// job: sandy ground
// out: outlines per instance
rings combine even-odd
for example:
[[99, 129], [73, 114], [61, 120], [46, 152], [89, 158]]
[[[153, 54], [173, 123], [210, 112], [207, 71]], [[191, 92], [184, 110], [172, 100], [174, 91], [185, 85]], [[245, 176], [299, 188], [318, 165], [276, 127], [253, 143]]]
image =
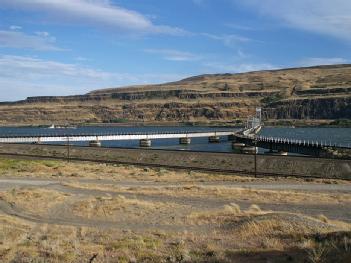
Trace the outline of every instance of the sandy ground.
[[291, 178], [255, 178], [226, 175], [124, 166], [58, 162], [0, 159], [0, 231], [0, 261], [5, 262], [227, 262], [286, 262], [293, 260], [299, 262], [346, 261], [351, 258], [351, 182], [339, 180], [310, 180]]

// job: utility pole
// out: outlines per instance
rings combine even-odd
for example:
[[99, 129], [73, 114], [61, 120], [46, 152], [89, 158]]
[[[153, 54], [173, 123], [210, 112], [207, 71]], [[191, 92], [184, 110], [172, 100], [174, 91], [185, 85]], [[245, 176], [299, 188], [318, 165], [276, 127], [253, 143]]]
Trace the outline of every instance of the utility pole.
[[70, 144], [69, 135], [67, 138], [67, 159], [69, 163], [70, 161]]
[[257, 141], [255, 138], [254, 143], [254, 148], [255, 146], [254, 153], [254, 174], [256, 179], [257, 175]]

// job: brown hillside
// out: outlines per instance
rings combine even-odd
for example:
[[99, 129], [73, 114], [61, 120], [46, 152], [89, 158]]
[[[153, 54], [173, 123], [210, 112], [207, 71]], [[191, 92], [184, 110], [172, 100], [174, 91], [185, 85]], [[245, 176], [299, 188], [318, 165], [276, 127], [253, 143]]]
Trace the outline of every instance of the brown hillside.
[[298, 68], [269, 71], [263, 71], [235, 74], [222, 74], [204, 75], [188, 78], [177, 82], [155, 85], [136, 86], [98, 90], [84, 95], [57, 97], [30, 97], [22, 101], [0, 103], [0, 124], [43, 124], [58, 123], [115, 122], [125, 121], [150, 123], [159, 122], [204, 122], [208, 121], [223, 122], [229, 122], [246, 118], [253, 111], [256, 106], [262, 106], [265, 118], [269, 120], [284, 119], [322, 120], [351, 119], [351, 65], [335, 65], [306, 68]]

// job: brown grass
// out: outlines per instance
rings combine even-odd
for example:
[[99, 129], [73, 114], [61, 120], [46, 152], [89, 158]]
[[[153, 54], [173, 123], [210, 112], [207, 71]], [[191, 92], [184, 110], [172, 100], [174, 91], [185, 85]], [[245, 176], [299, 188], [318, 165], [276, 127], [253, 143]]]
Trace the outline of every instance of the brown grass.
[[83, 200], [75, 202], [72, 206], [72, 213], [83, 218], [92, 219], [100, 219], [119, 222], [133, 223], [137, 223], [141, 224], [142, 222], [149, 223], [149, 221], [156, 220], [158, 224], [174, 224], [174, 222], [168, 220], [170, 216], [178, 216], [188, 210], [187, 206], [181, 205], [175, 203], [167, 202], [149, 201], [139, 200], [135, 198], [127, 198], [122, 195], [118, 195], [117, 197], [105, 197], [107, 196], [92, 198], [87, 198]]
[[[72, 162], [68, 163], [64, 161], [42, 160], [27, 160], [0, 158], [0, 176], [7, 177], [28, 177], [51, 178], [58, 179], [62, 178], [67, 179], [81, 178], [98, 179], [108, 179], [116, 181], [128, 180], [131, 181], [149, 181], [154, 182], [177, 183], [181, 182], [191, 187], [191, 184], [206, 182], [244, 182], [273, 182], [278, 180], [282, 182], [299, 182], [303, 183], [306, 179], [292, 178], [276, 178], [272, 177], [256, 178], [241, 176], [221, 174], [216, 174], [193, 171], [183, 171], [169, 170], [161, 168], [146, 168], [114, 164], [99, 164], [88, 162]], [[310, 183], [347, 184], [351, 184], [351, 182], [340, 180], [318, 179], [310, 179]]]
[[34, 211], [41, 214], [47, 212], [47, 210], [56, 205], [63, 202], [69, 198], [69, 194], [66, 194], [52, 190], [41, 189], [37, 188], [36, 189], [22, 188], [16, 189], [18, 188], [14, 188], [6, 192], [0, 192], [0, 199], [6, 202], [29, 211]]
[[[67, 194], [57, 186], [56, 190], [44, 187], [16, 187], [12, 190], [0, 191], [0, 207], [3, 202], [16, 210], [42, 218], [44, 222], [46, 217], [56, 217], [62, 219], [65, 225], [32, 222], [20, 219], [14, 215], [4, 215], [0, 213], [0, 262], [89, 262], [93, 257], [95, 262], [247, 262], [258, 257], [275, 258], [283, 263], [289, 254], [296, 262], [307, 259], [311, 262], [317, 262], [322, 258], [330, 258], [332, 254], [346, 255], [351, 248], [348, 238], [339, 243], [322, 244], [313, 237], [319, 235], [351, 231], [350, 224], [334, 220], [321, 215], [316, 218], [295, 214], [289, 214], [276, 211], [264, 211], [265, 204], [272, 204], [278, 201], [288, 206], [292, 204], [347, 204], [351, 200], [349, 195], [342, 193], [311, 193], [300, 191], [285, 191], [255, 190], [246, 188], [221, 186], [209, 186], [202, 183], [221, 179], [237, 181], [257, 180], [253, 178], [229, 177], [225, 175], [220, 176], [202, 173], [193, 173], [120, 166], [102, 165], [87, 163], [74, 163], [35, 161], [8, 161], [0, 159], [0, 175], [27, 176], [42, 178], [62, 178], [62, 188], [73, 193]], [[116, 181], [137, 183], [132, 187], [124, 187], [100, 180], [106, 178]], [[136, 185], [140, 179], [152, 182], [156, 186], [148, 187]], [[207, 205], [207, 200], [221, 204], [216, 207]], [[74, 178], [95, 179], [84, 183]], [[78, 224], [81, 222], [94, 222], [94, 224]], [[244, 205], [239, 206], [240, 201], [245, 201]], [[298, 250], [297, 254], [293, 254], [291, 250]], [[70, 224], [70, 218], [77, 220]], [[275, 179], [256, 179], [269, 181]]]
[[192, 185], [174, 186], [169, 186], [147, 187], [143, 186], [139, 187], [118, 187], [111, 185], [97, 185], [86, 183], [69, 182], [64, 184], [71, 187], [86, 189], [93, 189], [105, 191], [112, 191], [128, 193], [135, 193], [149, 195], [157, 195], [175, 197], [199, 197], [203, 196], [216, 198], [220, 198], [228, 200], [249, 200], [255, 203], [296, 203], [322, 203], [347, 203], [351, 202], [351, 194], [316, 193], [312, 193], [300, 191], [288, 190], [258, 190], [254, 189], [237, 187], [215, 186], [216, 187], [191, 184]]

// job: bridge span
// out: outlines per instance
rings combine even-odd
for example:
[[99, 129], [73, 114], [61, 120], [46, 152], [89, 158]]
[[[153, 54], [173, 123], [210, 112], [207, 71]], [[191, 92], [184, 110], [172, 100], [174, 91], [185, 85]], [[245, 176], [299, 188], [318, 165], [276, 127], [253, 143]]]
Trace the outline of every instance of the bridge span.
[[151, 146], [151, 139], [170, 139], [174, 138], [179, 139], [180, 144], [190, 144], [191, 138], [208, 137], [210, 143], [220, 142], [220, 136], [228, 136], [233, 137], [237, 131], [232, 131], [220, 131], [198, 132], [177, 132], [173, 133], [169, 132], [156, 133], [150, 133], [108, 134], [82, 134], [74, 135], [70, 134], [64, 135], [39, 135], [35, 136], [31, 135], [25, 136], [12, 136], [0, 137], [0, 143], [33, 143], [66, 142], [82, 142], [86, 141], [90, 142], [90, 146], [101, 146], [100, 141], [107, 141], [130, 140], [140, 140], [140, 146], [144, 146], [146, 147]]
[[351, 148], [344, 146], [344, 147], [335, 145], [335, 144], [314, 140], [315, 141], [296, 139], [271, 137], [254, 135], [246, 135], [245, 132], [240, 134], [239, 133], [235, 135], [235, 139], [233, 143], [233, 148], [237, 148], [242, 149], [247, 146], [263, 148], [269, 150], [269, 153], [277, 153], [282, 155], [286, 155], [288, 153], [293, 153], [312, 156], [317, 157], [340, 157], [350, 159], [351, 153]]

